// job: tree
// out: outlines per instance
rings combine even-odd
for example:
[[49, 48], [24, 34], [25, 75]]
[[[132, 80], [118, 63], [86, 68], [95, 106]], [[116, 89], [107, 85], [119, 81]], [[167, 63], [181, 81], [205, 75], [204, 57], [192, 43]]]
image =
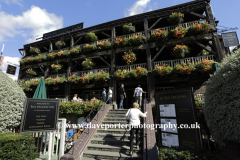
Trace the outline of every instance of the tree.
[[24, 92], [23, 91], [16, 82], [13, 81], [12, 78], [9, 77], [4, 73], [0, 71], [0, 132], [5, 132], [9, 130], [9, 128], [13, 128], [19, 126], [20, 124], [23, 108], [24, 102], [26, 97]]
[[240, 49], [231, 55], [226, 56], [222, 62], [220, 70], [216, 72], [211, 76], [207, 85], [205, 95], [204, 94], [205, 100], [204, 113], [206, 118], [207, 124], [209, 128], [211, 133], [220, 146], [223, 146], [225, 141], [230, 141], [240, 143]]

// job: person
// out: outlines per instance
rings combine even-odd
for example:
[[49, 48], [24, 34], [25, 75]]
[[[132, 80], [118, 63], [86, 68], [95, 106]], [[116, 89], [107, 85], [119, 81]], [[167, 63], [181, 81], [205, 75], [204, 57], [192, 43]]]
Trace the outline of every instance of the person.
[[97, 99], [94, 97], [89, 101], [95, 101]]
[[110, 86], [109, 89], [108, 96], [109, 104], [112, 104], [112, 91]]
[[82, 123], [82, 127], [86, 128], [88, 123], [88, 119], [87, 119], [83, 122]]
[[135, 97], [135, 102], [137, 102], [138, 103], [140, 108], [142, 107], [142, 93], [147, 93], [145, 92], [144, 92], [140, 85], [137, 86], [139, 87], [135, 88], [135, 89], [133, 97]]
[[72, 125], [70, 125], [70, 128], [67, 132], [66, 139], [69, 140], [73, 140], [75, 132], [75, 130], [74, 130]]
[[82, 99], [79, 97], [78, 96], [77, 102], [82, 102]]
[[77, 94], [75, 94], [73, 98], [73, 101], [77, 102]]
[[129, 124], [130, 130], [131, 128], [130, 133], [130, 153], [132, 156], [133, 150], [133, 143], [134, 135], [134, 131], [136, 131], [136, 145], [138, 150], [139, 148], [139, 133], [140, 127], [139, 129], [140, 121], [140, 116], [142, 117], [146, 117], [147, 112], [143, 113], [138, 109], [139, 105], [139, 104], [135, 102], [134, 104], [133, 102], [133, 108], [128, 110], [128, 111], [125, 116], [127, 117], [128, 116], [130, 117]]
[[121, 86], [118, 91], [119, 93], [120, 98], [120, 102], [119, 109], [123, 109], [123, 105], [124, 97], [126, 98], [125, 89], [124, 91], [124, 86], [122, 83]]
[[106, 99], [106, 90], [107, 89], [103, 88], [102, 97], [102, 98], [105, 103]]

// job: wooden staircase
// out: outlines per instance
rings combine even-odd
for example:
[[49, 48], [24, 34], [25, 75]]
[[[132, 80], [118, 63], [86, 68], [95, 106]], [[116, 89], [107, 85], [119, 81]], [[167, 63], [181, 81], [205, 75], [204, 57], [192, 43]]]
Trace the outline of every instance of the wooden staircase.
[[[96, 132], [85, 149], [83, 153], [83, 159], [86, 160], [103, 160], [107, 159], [116, 160], [121, 160], [134, 159], [139, 160], [143, 159], [143, 148], [142, 150], [143, 142], [143, 133], [141, 129], [140, 134], [140, 147], [138, 150], [136, 147], [135, 137], [134, 139], [133, 154], [134, 155], [129, 155], [130, 149], [130, 130], [127, 128], [122, 128], [118, 126], [116, 126], [118, 127], [113, 129], [109, 128], [105, 130], [105, 128], [98, 128]], [[121, 110], [109, 110], [107, 114], [105, 116], [102, 122], [102, 124], [127, 124], [127, 122], [125, 116], [127, 110], [123, 109]]]

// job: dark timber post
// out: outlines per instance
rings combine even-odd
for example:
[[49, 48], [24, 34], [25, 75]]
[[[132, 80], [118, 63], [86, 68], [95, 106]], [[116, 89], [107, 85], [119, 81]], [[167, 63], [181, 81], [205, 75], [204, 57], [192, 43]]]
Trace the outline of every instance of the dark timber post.
[[[68, 82], [66, 83], [65, 84], [65, 98], [67, 98], [67, 101], [70, 97], [71, 99], [70, 94], [70, 88], [71, 90], [70, 86], [71, 87], [69, 82]], [[71, 61], [71, 57], [67, 59], [68, 65], [67, 69], [67, 73], [66, 78], [68, 79], [70, 75], [71, 71], [72, 64]], [[72, 35], [70, 37], [70, 44], [69, 49], [70, 51], [73, 47], [74, 43], [74, 39]]]
[[[23, 79], [23, 75], [24, 73], [22, 69], [21, 69], [23, 66], [22, 67], [20, 63], [20, 68], [18, 78], [19, 81], [22, 77]], [[26, 49], [24, 48], [22, 56], [23, 58], [26, 54]]]
[[154, 97], [155, 87], [155, 83], [154, 78], [152, 72], [152, 68], [151, 55], [150, 46], [149, 42], [150, 36], [148, 29], [148, 21], [146, 17], [144, 20], [144, 30], [146, 38], [146, 50], [147, 66], [148, 73], [147, 78], [147, 86], [148, 98], [150, 98], [150, 101], [153, 102], [154, 102]]
[[[114, 77], [113, 76], [114, 73], [116, 68], [116, 63], [115, 52], [114, 48], [112, 48], [111, 53], [111, 65], [110, 72], [111, 78], [110, 87], [113, 87], [113, 95], [112, 99], [113, 97], [113, 102], [117, 103], [117, 90], [116, 81]], [[112, 43], [113, 43], [116, 36], [115, 27], [116, 26], [113, 26], [111, 32], [111, 39]]]
[[213, 16], [213, 13], [210, 5], [209, 2], [206, 6], [206, 11], [207, 19], [209, 23], [210, 24], [212, 25], [215, 31], [212, 33], [213, 37], [213, 48], [217, 55], [217, 61], [219, 61], [220, 62], [225, 56], [224, 52], [222, 52], [221, 46], [218, 35], [216, 30], [215, 19]]
[[[49, 74], [49, 66], [51, 65], [49, 64], [49, 59], [47, 59], [46, 70], [45, 70], [44, 78], [46, 79], [48, 77]], [[48, 50], [48, 53], [51, 53], [53, 51], [53, 46], [51, 41], [49, 42], [49, 50]], [[48, 86], [45, 86], [46, 89], [46, 94], [47, 94], [47, 96], [48, 96]], [[48, 97], [47, 98], [48, 98]]]

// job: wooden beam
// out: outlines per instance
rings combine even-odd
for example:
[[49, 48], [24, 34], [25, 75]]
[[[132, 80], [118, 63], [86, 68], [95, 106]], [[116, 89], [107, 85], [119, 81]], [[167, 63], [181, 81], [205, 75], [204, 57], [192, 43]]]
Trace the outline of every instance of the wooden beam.
[[157, 23], [159, 23], [162, 18], [161, 16], [148, 30], [150, 31]]
[[194, 44], [195, 43], [203, 49], [204, 49], [209, 52], [215, 55], [216, 55], [216, 53], [208, 48], [202, 44], [194, 40]]
[[72, 45], [74, 45], [79, 41], [81, 40], [83, 36], [79, 37], [79, 39]]
[[44, 46], [43, 48], [47, 51], [49, 50]]
[[102, 34], [110, 38], [111, 36], [108, 34], [104, 32], [101, 32]]
[[154, 57], [152, 60], [152, 62], [156, 60], [156, 59], [162, 52], [166, 46], [165, 44], [160, 50]]
[[193, 12], [188, 12], [191, 14], [204, 19], [206, 18], [206, 15], [196, 13], [192, 11]]
[[106, 64], [110, 67], [112, 66], [105, 60], [100, 56], [97, 58], [99, 58]]
[[71, 68], [71, 72], [78, 66], [81, 61], [79, 61]]
[[39, 67], [43, 74], [45, 75], [45, 71], [43, 70], [41, 66]]
[[73, 47], [74, 43], [74, 39], [73, 35], [70, 35], [70, 45], [69, 49], [71, 50]]

